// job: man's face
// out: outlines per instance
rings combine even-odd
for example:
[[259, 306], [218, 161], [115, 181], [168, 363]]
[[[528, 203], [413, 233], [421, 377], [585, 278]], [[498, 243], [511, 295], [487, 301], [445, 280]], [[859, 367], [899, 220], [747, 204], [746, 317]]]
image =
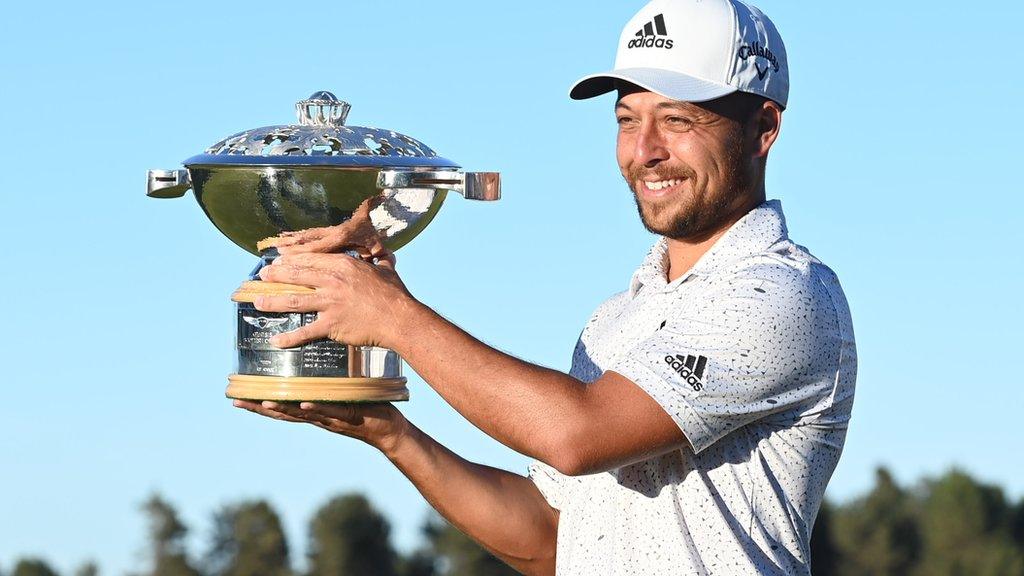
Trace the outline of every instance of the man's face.
[[695, 239], [714, 232], [750, 201], [752, 163], [744, 139], [744, 124], [712, 111], [715, 105], [699, 105], [671, 100], [652, 91], [623, 92], [615, 108], [618, 125], [617, 158], [622, 174], [633, 192], [642, 221], [649, 231], [674, 239]]

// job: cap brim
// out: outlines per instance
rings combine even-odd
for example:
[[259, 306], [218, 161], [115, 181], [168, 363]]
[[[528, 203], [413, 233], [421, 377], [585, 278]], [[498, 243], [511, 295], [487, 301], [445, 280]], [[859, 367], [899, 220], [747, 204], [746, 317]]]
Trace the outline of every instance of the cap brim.
[[730, 94], [738, 90], [734, 87], [700, 79], [680, 73], [653, 68], [626, 68], [587, 76], [576, 82], [570, 90], [570, 98], [577, 100], [587, 99], [616, 90], [616, 81], [625, 81], [674, 100], [690, 102], [704, 102]]

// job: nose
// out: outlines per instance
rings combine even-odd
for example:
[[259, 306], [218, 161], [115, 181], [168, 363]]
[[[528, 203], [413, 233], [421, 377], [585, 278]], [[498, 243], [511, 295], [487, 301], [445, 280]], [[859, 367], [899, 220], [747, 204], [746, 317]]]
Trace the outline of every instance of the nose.
[[652, 168], [661, 162], [669, 159], [669, 153], [664, 139], [656, 123], [652, 122], [644, 122], [641, 126], [635, 142], [634, 159], [636, 163], [642, 163], [645, 167]]

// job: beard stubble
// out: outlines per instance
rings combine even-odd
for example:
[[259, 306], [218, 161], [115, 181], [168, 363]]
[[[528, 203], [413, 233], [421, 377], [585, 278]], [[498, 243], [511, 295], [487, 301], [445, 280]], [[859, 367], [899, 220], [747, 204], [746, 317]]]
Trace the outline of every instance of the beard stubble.
[[[705, 190], [700, 194], [694, 190], [684, 196], [679, 196], [669, 206], [642, 202], [636, 188], [638, 181], [642, 179], [655, 179], [660, 180], [685, 179], [693, 185], [696, 181], [696, 173], [691, 167], [684, 165], [648, 168], [644, 166], [631, 167], [625, 176], [643, 225], [651, 233], [677, 240], [695, 239], [717, 231], [735, 210], [736, 199], [747, 194], [751, 179], [744, 167], [747, 156], [747, 147], [742, 136], [742, 130], [738, 127], [728, 138], [729, 142], [725, 149], [725, 174], [719, 190]], [[663, 214], [672, 211], [665, 223]]]

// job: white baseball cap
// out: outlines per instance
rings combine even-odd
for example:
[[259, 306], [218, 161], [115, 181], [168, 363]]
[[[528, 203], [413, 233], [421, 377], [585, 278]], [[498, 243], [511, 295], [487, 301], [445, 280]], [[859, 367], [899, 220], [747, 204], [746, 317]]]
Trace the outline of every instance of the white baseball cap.
[[615, 90], [615, 80], [623, 80], [674, 100], [700, 102], [711, 100], [738, 91], [762, 95], [785, 108], [788, 99], [789, 79], [785, 46], [774, 24], [758, 9], [739, 0], [653, 0], [642, 8], [626, 25], [620, 37], [614, 70], [584, 77], [571, 88], [570, 98], [586, 99]]

